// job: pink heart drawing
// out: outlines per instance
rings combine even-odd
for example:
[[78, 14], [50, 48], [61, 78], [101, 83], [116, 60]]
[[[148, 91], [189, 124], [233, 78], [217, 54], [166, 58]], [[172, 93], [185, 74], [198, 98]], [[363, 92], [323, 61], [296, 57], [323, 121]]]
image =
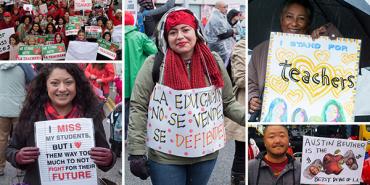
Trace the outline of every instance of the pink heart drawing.
[[81, 144], [81, 142], [74, 142], [74, 144], [76, 148], [80, 148]]

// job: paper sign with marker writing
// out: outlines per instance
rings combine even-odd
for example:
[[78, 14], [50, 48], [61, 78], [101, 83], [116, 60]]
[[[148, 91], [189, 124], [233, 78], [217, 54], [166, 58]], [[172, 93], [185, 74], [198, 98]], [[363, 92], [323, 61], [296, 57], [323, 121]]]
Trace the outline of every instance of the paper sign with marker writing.
[[366, 149], [367, 141], [363, 141], [342, 139], [338, 139], [319, 137], [304, 136], [303, 139], [302, 160], [301, 173], [301, 184], [360, 184], [361, 180], [361, 176]]
[[42, 185], [64, 185], [68, 184], [81, 185], [97, 185], [97, 179], [96, 166], [88, 153], [91, 148], [95, 146], [93, 123], [92, 119], [88, 118], [78, 118], [74, 119], [62, 119], [58, 120], [35, 122], [35, 131], [36, 145], [40, 150], [40, 154], [38, 161]]
[[224, 147], [226, 140], [224, 125], [224, 121], [222, 97], [222, 90], [212, 86], [204, 88], [185, 90], [175, 90], [164, 85], [157, 84], [154, 89], [150, 99], [148, 111], [147, 133], [146, 144], [151, 148], [168, 154], [185, 157], [200, 157], [216, 151]]
[[261, 118], [262, 122], [305, 122], [309, 121], [318, 122], [350, 122], [354, 120], [354, 104], [359, 63], [361, 41], [353, 39], [339, 38], [335, 40], [331, 40], [327, 37], [322, 36], [318, 39], [312, 40], [311, 36], [307, 35], [280, 33], [273, 32], [270, 37], [264, 94]]
[[0, 54], [2, 54], [8, 52], [9, 52], [10, 48], [9, 38], [12, 34], [16, 33], [15, 32], [14, 28], [6, 28], [8, 29], [4, 29], [0, 30]]

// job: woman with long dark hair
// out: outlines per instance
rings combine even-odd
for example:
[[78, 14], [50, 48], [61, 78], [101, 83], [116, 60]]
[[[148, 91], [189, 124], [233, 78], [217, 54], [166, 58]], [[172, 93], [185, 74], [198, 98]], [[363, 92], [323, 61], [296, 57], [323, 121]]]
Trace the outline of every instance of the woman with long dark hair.
[[24, 103], [23, 108], [20, 114], [19, 121], [11, 141], [6, 151], [7, 160], [15, 167], [22, 169], [26, 171], [23, 181], [31, 185], [37, 185], [41, 184], [39, 175], [38, 156], [40, 155], [39, 148], [35, 147], [35, 133], [34, 126], [35, 122], [40, 121], [61, 119], [74, 118], [92, 118], [94, 123], [95, 147], [91, 148], [89, 153], [91, 158], [99, 169], [107, 171], [114, 166], [116, 158], [110, 149], [107, 142], [102, 122], [104, 118], [102, 111], [99, 107], [99, 102], [82, 70], [75, 64], [63, 64], [55, 63], [45, 65], [40, 71], [39, 75], [31, 82], [26, 99]]

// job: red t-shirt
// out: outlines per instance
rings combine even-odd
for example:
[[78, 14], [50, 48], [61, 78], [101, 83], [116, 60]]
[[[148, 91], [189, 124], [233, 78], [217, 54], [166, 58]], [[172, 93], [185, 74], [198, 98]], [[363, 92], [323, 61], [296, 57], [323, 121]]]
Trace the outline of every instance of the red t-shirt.
[[284, 161], [280, 163], [274, 163], [267, 160], [265, 156], [263, 159], [268, 165], [273, 173], [275, 177], [279, 176], [280, 174], [288, 163], [288, 158]]

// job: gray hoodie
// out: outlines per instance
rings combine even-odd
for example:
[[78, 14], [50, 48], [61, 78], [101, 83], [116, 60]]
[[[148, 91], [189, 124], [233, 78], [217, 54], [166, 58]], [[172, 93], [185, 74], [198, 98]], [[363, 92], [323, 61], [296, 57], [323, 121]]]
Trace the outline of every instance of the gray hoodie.
[[300, 178], [301, 166], [300, 162], [294, 159], [289, 155], [287, 155], [288, 157], [288, 163], [278, 177], [275, 177], [267, 163], [263, 160], [263, 158], [266, 154], [266, 152], [261, 152], [256, 158], [248, 162], [248, 184], [251, 185], [299, 185], [300, 183]]

